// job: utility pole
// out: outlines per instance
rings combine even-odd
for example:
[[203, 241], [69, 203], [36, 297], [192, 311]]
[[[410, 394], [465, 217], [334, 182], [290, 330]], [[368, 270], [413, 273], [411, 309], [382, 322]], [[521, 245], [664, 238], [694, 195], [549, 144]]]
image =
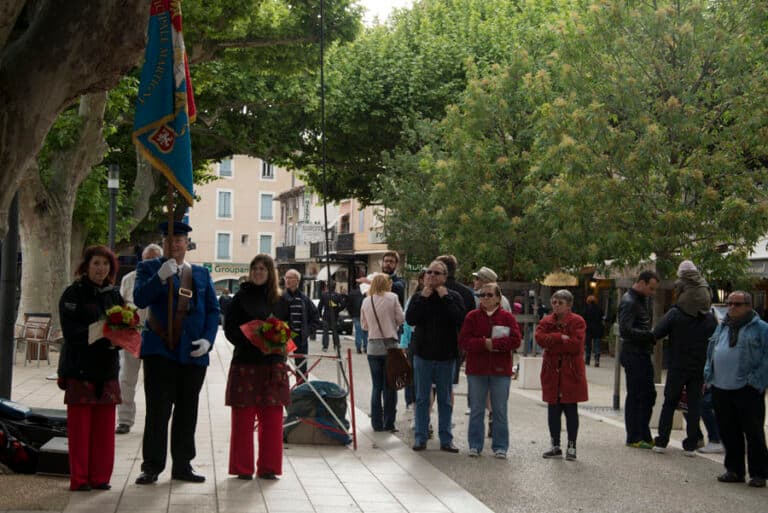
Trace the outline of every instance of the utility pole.
[[18, 255], [19, 218], [18, 207], [18, 193], [16, 193], [9, 209], [7, 235], [3, 241], [0, 256], [0, 398], [11, 399], [11, 394], [14, 353], [14, 330], [17, 312], [16, 305], [16, 294]]

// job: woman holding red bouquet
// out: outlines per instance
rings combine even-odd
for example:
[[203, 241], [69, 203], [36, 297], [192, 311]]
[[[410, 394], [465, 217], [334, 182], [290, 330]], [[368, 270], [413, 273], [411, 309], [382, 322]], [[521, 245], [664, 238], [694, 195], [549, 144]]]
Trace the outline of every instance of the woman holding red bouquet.
[[[242, 325], [254, 320], [267, 320], [271, 315], [283, 321], [288, 321], [288, 306], [282, 299], [278, 286], [278, 280], [273, 259], [268, 254], [257, 254], [250, 264], [249, 279], [243, 283], [233, 299], [225, 320], [225, 336], [235, 346], [226, 389], [226, 405], [232, 406], [229, 469], [229, 473], [243, 479], [252, 479], [255, 470], [259, 478], [276, 479], [282, 472], [283, 406], [289, 404], [290, 396], [286, 360], [286, 354], [266, 354], [250, 341], [241, 329]], [[258, 459], [254, 470], [254, 449], [253, 426], [258, 417]]]
[[83, 260], [76, 269], [77, 278], [64, 292], [59, 303], [59, 314], [64, 339], [58, 369], [58, 384], [65, 392], [64, 401], [67, 406], [67, 420], [71, 490], [86, 491], [93, 489], [109, 489], [113, 469], [115, 445], [114, 430], [116, 404], [121, 403], [118, 379], [119, 361], [116, 349], [107, 338], [101, 338], [89, 345], [89, 326], [105, 318], [107, 310], [116, 305], [123, 305], [123, 300], [117, 288], [113, 286], [117, 270], [117, 260], [112, 251], [104, 246], [91, 246], [85, 250]]

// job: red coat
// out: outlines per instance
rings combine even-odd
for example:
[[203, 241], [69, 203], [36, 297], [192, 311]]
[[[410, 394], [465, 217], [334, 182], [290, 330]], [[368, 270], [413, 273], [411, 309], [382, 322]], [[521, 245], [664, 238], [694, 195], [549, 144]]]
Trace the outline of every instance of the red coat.
[[[565, 404], [582, 402], [588, 400], [588, 389], [586, 377], [584, 354], [584, 346], [586, 323], [582, 317], [571, 312], [561, 321], [557, 321], [554, 314], [547, 315], [539, 322], [535, 331], [535, 340], [544, 349], [541, 376], [543, 402], [551, 403], [561, 402]], [[563, 340], [563, 335], [567, 335], [569, 340]]]
[[[459, 337], [459, 347], [466, 352], [466, 375], [503, 375], [510, 376], [512, 372], [512, 351], [520, 346], [521, 342], [520, 330], [515, 318], [512, 314], [499, 307], [490, 318], [483, 309], [476, 309], [469, 312], [464, 320]], [[490, 337], [493, 326], [504, 326], [509, 327], [509, 336], [493, 338], [493, 351], [488, 351], [485, 345], [485, 339]]]

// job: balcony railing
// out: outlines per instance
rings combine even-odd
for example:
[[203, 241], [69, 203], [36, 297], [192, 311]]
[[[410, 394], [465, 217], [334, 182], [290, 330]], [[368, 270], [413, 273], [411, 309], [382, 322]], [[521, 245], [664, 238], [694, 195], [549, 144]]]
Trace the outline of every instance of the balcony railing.
[[336, 248], [338, 252], [354, 252], [354, 233], [343, 233], [337, 235]]
[[[324, 240], [320, 242], [311, 243], [310, 250], [310, 257], [312, 258], [324, 256], [327, 252], [326, 251], [326, 245]], [[336, 240], [331, 240], [329, 244], [329, 249], [328, 253], [334, 253], [336, 250]]]
[[291, 262], [295, 260], [295, 246], [284, 246], [276, 248], [276, 260], [279, 262]]

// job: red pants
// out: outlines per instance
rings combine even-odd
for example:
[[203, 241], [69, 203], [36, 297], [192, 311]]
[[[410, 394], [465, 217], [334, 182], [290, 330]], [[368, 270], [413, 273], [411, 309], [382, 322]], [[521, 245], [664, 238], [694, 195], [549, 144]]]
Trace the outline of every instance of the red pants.
[[229, 474], [236, 475], [246, 474], [251, 476], [254, 472], [254, 440], [253, 431], [255, 418], [258, 418], [258, 452], [257, 471], [259, 475], [270, 473], [278, 475], [282, 474], [283, 422], [283, 406], [265, 406], [263, 407], [232, 407], [229, 467]]
[[110, 482], [114, 464], [115, 444], [114, 426], [116, 405], [67, 405], [68, 446], [70, 471], [70, 489], [75, 490], [84, 485], [102, 485]]

